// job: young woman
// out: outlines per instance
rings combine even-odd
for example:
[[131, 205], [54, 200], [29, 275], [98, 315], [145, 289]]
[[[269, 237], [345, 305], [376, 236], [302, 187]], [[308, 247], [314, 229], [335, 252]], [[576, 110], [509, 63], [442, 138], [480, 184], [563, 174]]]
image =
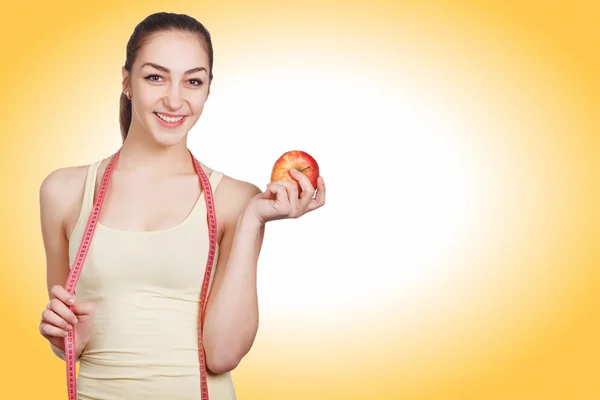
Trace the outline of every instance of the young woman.
[[277, 181], [269, 184], [264, 193], [253, 184], [232, 178], [199, 162], [195, 164], [186, 143], [188, 133], [198, 120], [209, 95], [212, 77], [213, 55], [210, 34], [197, 20], [186, 15], [159, 12], [149, 16], [136, 27], [127, 45], [120, 110], [120, 123], [123, 142], [114, 166], [88, 254], [76, 287], [76, 296], [70, 295], [64, 286], [77, 253], [105, 171], [112, 156], [86, 166], [63, 168], [50, 173], [40, 187], [41, 226], [47, 260], [47, 282], [50, 301], [42, 314], [40, 333], [48, 339], [55, 354], [65, 360], [64, 343], [67, 330], [74, 329], [77, 356], [80, 362], [77, 383], [77, 399], [200, 399], [198, 307], [207, 260], [209, 237], [205, 198], [195, 165], [201, 167], [212, 188], [217, 225], [216, 233], [217, 251], [213, 265], [201, 339], [205, 350], [210, 400], [235, 399], [235, 393], [229, 373], [251, 349], [258, 327], [256, 272], [266, 222], [285, 218], [296, 218], [325, 205], [325, 185], [321, 177], [315, 189], [302, 172], [289, 171], [301, 186], [300, 192], [295, 182]]

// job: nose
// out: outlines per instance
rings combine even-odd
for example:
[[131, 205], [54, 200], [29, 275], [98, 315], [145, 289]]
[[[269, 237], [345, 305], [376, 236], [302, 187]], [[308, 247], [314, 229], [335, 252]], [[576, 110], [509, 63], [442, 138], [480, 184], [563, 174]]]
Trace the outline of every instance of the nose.
[[178, 85], [172, 85], [168, 89], [167, 93], [164, 99], [165, 104], [170, 110], [175, 111], [181, 108], [183, 104], [183, 99], [181, 89]]

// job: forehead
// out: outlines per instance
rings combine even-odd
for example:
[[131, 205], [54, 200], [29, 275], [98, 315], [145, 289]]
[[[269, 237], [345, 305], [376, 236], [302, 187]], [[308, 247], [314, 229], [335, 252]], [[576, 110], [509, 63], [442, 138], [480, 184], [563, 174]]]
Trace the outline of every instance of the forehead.
[[190, 33], [176, 32], [161, 32], [151, 36], [148, 41], [140, 50], [136, 59], [136, 64], [141, 66], [146, 62], [152, 62], [169, 68], [174, 74], [181, 73], [192, 68], [199, 67], [205, 67], [208, 71], [209, 67], [209, 60], [204, 44], [198, 35]]

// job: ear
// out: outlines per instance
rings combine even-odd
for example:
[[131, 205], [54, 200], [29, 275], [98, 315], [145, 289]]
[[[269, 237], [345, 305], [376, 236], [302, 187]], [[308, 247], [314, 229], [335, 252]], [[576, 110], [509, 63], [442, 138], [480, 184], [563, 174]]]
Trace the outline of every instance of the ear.
[[123, 66], [122, 68], [122, 86], [123, 92], [125, 92], [128, 86], [128, 83], [129, 73]]

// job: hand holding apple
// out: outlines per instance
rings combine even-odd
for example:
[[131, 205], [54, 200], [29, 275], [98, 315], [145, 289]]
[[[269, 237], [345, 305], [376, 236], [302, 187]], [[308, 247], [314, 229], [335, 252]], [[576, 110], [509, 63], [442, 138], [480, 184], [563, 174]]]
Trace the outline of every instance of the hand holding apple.
[[[325, 186], [323, 178], [319, 173], [319, 167], [314, 158], [302, 151], [294, 150], [285, 153], [275, 162], [271, 176], [271, 181], [264, 192], [254, 197], [248, 205], [261, 224], [274, 220], [289, 218], [297, 218], [324, 205], [325, 201]], [[315, 188], [317, 192], [314, 198]]]

